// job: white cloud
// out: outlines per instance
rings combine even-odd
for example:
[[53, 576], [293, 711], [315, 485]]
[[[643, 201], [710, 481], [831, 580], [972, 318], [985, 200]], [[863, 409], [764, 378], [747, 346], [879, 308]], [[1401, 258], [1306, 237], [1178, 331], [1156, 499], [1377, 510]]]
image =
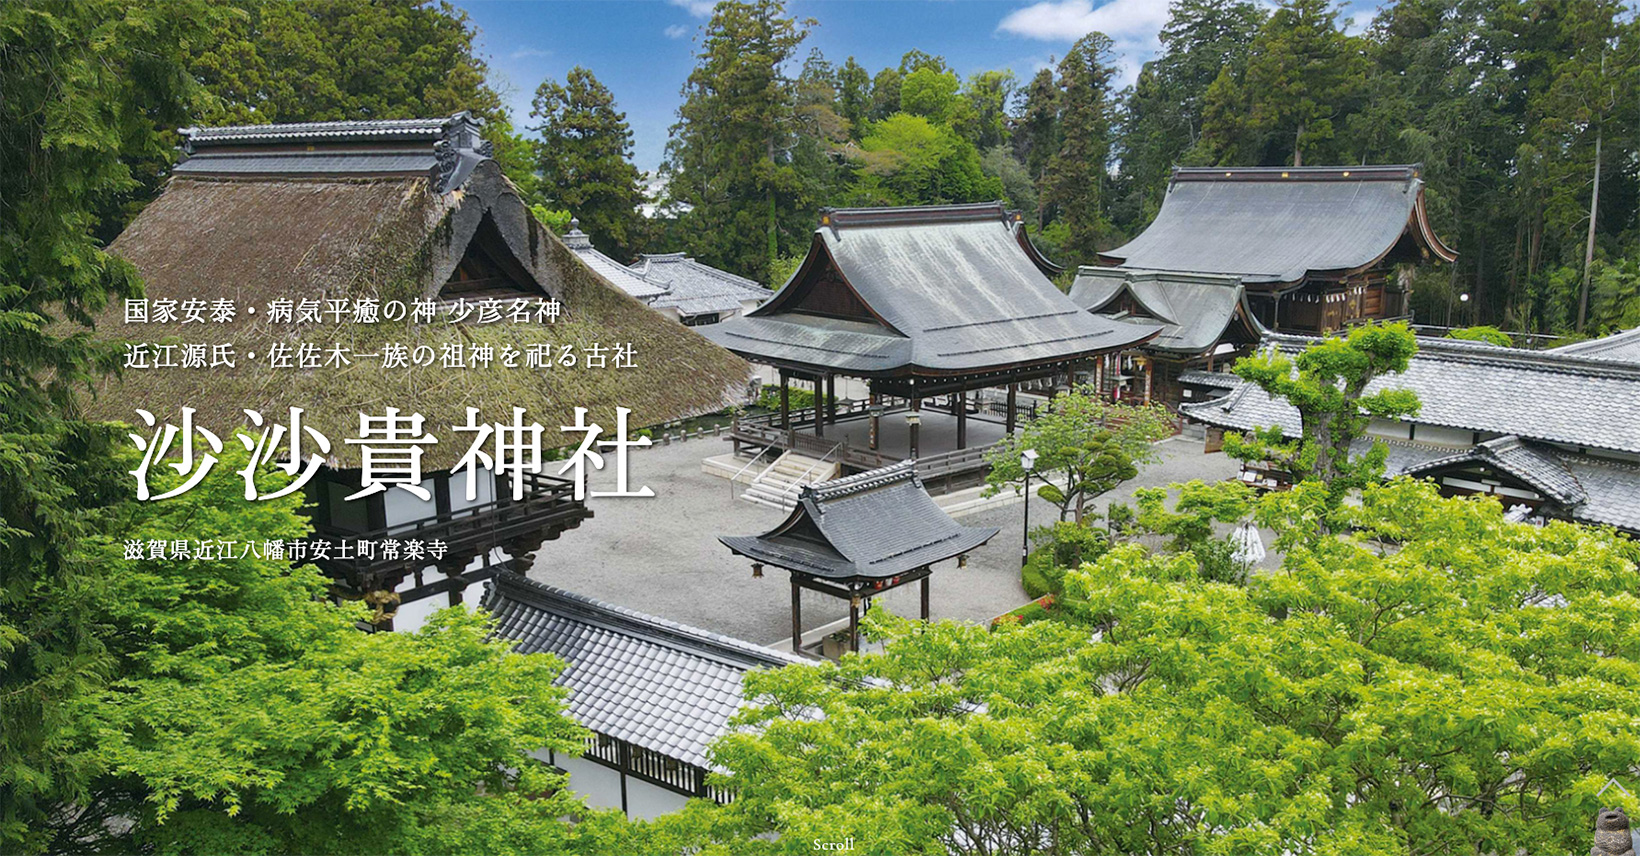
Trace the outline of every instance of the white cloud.
[[511, 52], [508, 56], [512, 59], [517, 59], [537, 57], [546, 57], [551, 55], [551, 51], [532, 47], [521, 47]]
[[680, 39], [689, 34], [690, 28], [681, 24], [677, 25], [668, 26], [664, 31], [665, 36], [670, 39]]
[[670, 4], [687, 10], [690, 15], [702, 18], [709, 17], [712, 13], [715, 6], [716, 0], [667, 0]]
[[1045, 0], [1009, 13], [998, 25], [998, 31], [1045, 41], [1072, 42], [1092, 31], [1102, 32], [1117, 42], [1154, 39], [1168, 18], [1168, 4], [1163, 0], [1109, 0], [1096, 8], [1090, 0]]

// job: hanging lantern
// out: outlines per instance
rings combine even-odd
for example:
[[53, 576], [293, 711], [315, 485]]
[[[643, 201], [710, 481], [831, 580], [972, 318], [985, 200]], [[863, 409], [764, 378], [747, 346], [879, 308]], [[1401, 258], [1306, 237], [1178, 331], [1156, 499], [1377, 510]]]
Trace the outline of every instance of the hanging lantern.
[[958, 555], [958, 568], [966, 568], [968, 565], [968, 555], [965, 553]]
[[752, 575], [754, 579], [759, 579], [764, 577], [763, 569], [763, 564], [759, 562], [754, 562], [752, 565]]

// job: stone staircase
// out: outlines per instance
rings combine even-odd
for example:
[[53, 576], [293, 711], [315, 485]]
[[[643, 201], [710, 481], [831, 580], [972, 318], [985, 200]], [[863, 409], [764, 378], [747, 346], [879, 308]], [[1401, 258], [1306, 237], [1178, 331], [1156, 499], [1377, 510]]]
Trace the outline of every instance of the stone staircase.
[[788, 450], [757, 476], [742, 494], [741, 498], [753, 503], [789, 512], [796, 505], [800, 486], [830, 480], [839, 474], [839, 464], [831, 460], [825, 460]]

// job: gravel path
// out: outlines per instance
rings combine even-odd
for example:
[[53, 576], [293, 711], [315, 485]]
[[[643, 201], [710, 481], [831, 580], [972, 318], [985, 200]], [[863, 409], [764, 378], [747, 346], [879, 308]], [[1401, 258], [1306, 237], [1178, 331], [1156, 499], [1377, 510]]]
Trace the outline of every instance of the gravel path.
[[[632, 487], [647, 485], [657, 493], [654, 498], [602, 498], [588, 500], [596, 516], [541, 548], [528, 575], [539, 581], [671, 620], [766, 645], [790, 637], [790, 590], [785, 573], [772, 568], [763, 579], [753, 579], [748, 561], [731, 555], [716, 539], [718, 535], [762, 533], [785, 518], [780, 512], [730, 497], [729, 481], [701, 472], [701, 459], [727, 451], [727, 442], [704, 438], [632, 452], [629, 470]], [[1018, 572], [1023, 510], [1017, 502], [960, 516], [964, 525], [1001, 527], [998, 536], [970, 556], [968, 568], [958, 568], [954, 559], [936, 566], [932, 579], [931, 606], [933, 617], [982, 622], [1026, 601]], [[1176, 438], [1157, 445], [1163, 460], [1142, 470], [1138, 479], [1093, 504], [1102, 510], [1110, 499], [1130, 500], [1133, 489], [1198, 478], [1211, 481], [1234, 476], [1238, 465], [1221, 454], [1203, 455], [1200, 441]], [[804, 593], [804, 630], [846, 617], [847, 603], [812, 593]], [[918, 593], [915, 584], [881, 597], [887, 607], [902, 614], [916, 614]], [[1033, 526], [1055, 520], [1055, 506], [1033, 497], [1030, 512]], [[613, 487], [613, 473], [595, 473], [590, 481], [594, 490]]]

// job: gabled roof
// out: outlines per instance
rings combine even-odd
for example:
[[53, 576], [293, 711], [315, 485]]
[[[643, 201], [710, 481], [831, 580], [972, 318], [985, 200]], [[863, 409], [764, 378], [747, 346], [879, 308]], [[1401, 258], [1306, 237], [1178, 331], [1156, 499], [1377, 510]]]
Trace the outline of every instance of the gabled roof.
[[1057, 363], [1126, 348], [1150, 338], [1158, 330], [1096, 317], [1082, 310], [1050, 282], [1019, 231], [1017, 218], [998, 203], [910, 208], [825, 210], [802, 266], [772, 300], [749, 315], [701, 330], [704, 335], [749, 358], [771, 364], [847, 371], [867, 376], [952, 375]]
[[745, 701], [741, 681], [747, 671], [804, 662], [795, 656], [601, 602], [539, 583], [506, 571], [488, 581], [483, 604], [495, 617], [497, 636], [515, 641], [521, 653], [553, 653], [568, 664], [557, 683], [569, 688], [568, 713], [584, 727], [701, 768], [709, 768], [708, 745], [727, 730], [729, 721]]
[[[330, 154], [347, 161], [358, 143], [350, 138], [360, 123], [339, 123], [336, 145], [322, 125], [301, 125], [306, 172], [299, 175], [178, 173], [114, 243], [110, 251], [136, 264], [150, 300], [234, 300], [241, 310], [230, 323], [125, 325], [119, 306], [110, 307], [98, 323], [98, 337], [153, 343], [165, 340], [234, 345], [236, 364], [208, 369], [133, 369], [101, 382], [86, 408], [98, 418], [131, 421], [137, 407], [174, 418], [184, 406], [195, 408], [200, 424], [228, 430], [245, 422], [245, 408], [282, 419], [292, 405], [305, 408], [304, 422], [329, 437], [338, 466], [358, 466], [360, 445], [341, 442], [357, 435], [360, 411], [380, 416], [386, 406], [422, 414], [439, 443], [426, 449], [424, 470], [453, 465], [466, 446], [448, 427], [465, 424], [469, 405], [499, 418], [522, 406], [541, 425], [572, 425], [577, 405], [607, 427], [617, 406], [632, 408], [631, 429], [716, 411], [741, 400], [748, 368], [740, 359], [637, 304], [585, 266], [534, 218], [493, 159], [481, 158], [470, 169], [447, 174], [459, 183], [445, 191], [430, 171], [364, 176], [343, 163], [337, 172], [324, 172]], [[518, 279], [519, 299], [560, 300], [561, 316], [555, 321], [451, 324], [380, 320], [375, 324], [269, 322], [268, 300], [375, 299], [382, 302], [437, 298], [477, 247]], [[635, 370], [504, 367], [503, 348], [524, 352], [535, 346], [631, 344]], [[444, 369], [439, 364], [384, 367], [383, 344], [431, 347], [489, 344], [497, 357], [490, 368]], [[304, 370], [271, 366], [269, 354], [303, 345], [348, 345], [356, 357], [350, 365]], [[265, 128], [193, 132], [194, 139], [268, 136]], [[417, 134], [447, 120], [430, 120]]]
[[[1368, 387], [1368, 392], [1401, 387], [1416, 392], [1421, 402], [1421, 412], [1407, 422], [1504, 435], [1515, 434], [1525, 439], [1640, 454], [1640, 367], [1547, 351], [1527, 351], [1462, 340], [1422, 338], [1406, 373], [1377, 378]], [[1288, 437], [1300, 434], [1299, 414], [1287, 401], [1273, 399], [1257, 387], [1234, 378], [1226, 378], [1233, 391], [1221, 399], [1181, 405], [1181, 411], [1196, 420], [1238, 431], [1279, 425]], [[1267, 345], [1294, 354], [1319, 340], [1313, 338], [1271, 333], [1266, 338]]]
[[1462, 452], [1405, 469], [1407, 475], [1420, 475], [1458, 465], [1475, 464], [1513, 476], [1557, 503], [1571, 508], [1589, 498], [1577, 479], [1557, 456], [1548, 448], [1535, 445], [1513, 435], [1505, 435], [1476, 445]]
[[1156, 338], [1145, 345], [1145, 349], [1182, 355], [1196, 355], [1211, 351], [1233, 325], [1240, 324], [1243, 339], [1256, 343], [1265, 330], [1247, 304], [1245, 291], [1238, 277], [1230, 276], [1156, 271], [1117, 267], [1081, 266], [1068, 296], [1078, 305], [1094, 314], [1111, 315], [1106, 310], [1125, 296], [1131, 299], [1145, 314], [1123, 318], [1141, 323], [1160, 323], [1164, 325]]
[[448, 192], [465, 181], [477, 164], [492, 154], [491, 144], [480, 137], [482, 121], [463, 111], [446, 118], [305, 123], [180, 129], [186, 158], [173, 169], [175, 175], [193, 177], [238, 177], [263, 176], [298, 177], [429, 176], [438, 193]]
[[1175, 168], [1161, 209], [1149, 227], [1129, 244], [1098, 254], [1102, 263], [1146, 269], [1238, 275], [1244, 283], [1278, 287], [1297, 283], [1314, 274], [1340, 274], [1364, 270], [1383, 260], [1455, 259], [1457, 254], [1439, 240], [1427, 218], [1419, 165], [1351, 167]]
[[1580, 522], [1612, 526], [1632, 532], [1640, 532], [1640, 467], [1607, 459], [1577, 454], [1510, 436], [1504, 436], [1479, 444], [1468, 450], [1405, 468], [1405, 475], [1428, 477], [1453, 467], [1476, 466], [1514, 478], [1529, 486], [1558, 506], [1560, 511]]
[[754, 281], [705, 265], [682, 253], [642, 254], [630, 269], [653, 286], [663, 288], [663, 293], [649, 302], [656, 308], [675, 308], [680, 316], [687, 317], [716, 313], [725, 314], [742, 310], [744, 301], [756, 301], [760, 304], [773, 296], [773, 292]]
[[633, 297], [647, 303], [656, 298], [667, 293], [666, 288], [651, 283], [630, 269], [594, 248], [589, 237], [579, 229], [578, 223], [572, 219], [570, 231], [562, 236], [562, 242], [595, 272]]
[[1579, 342], [1551, 349], [1552, 353], [1572, 355], [1593, 359], [1640, 363], [1640, 327], [1632, 330], [1617, 333], [1601, 338]]
[[718, 539], [736, 554], [807, 575], [843, 582], [885, 579], [971, 551], [995, 536], [1000, 529], [960, 526], [933, 501], [914, 472], [915, 461], [903, 461], [890, 466], [802, 488], [797, 505], [784, 523], [759, 536], [723, 536]]

